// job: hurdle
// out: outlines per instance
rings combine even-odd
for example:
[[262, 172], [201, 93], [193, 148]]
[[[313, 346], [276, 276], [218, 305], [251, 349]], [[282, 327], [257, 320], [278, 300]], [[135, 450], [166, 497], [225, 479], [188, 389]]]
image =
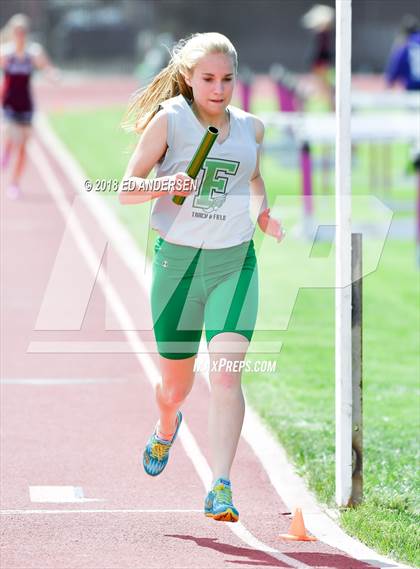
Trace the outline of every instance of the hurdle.
[[[294, 138], [296, 145], [301, 149], [306, 142], [304, 161], [301, 158], [301, 187], [303, 218], [308, 220], [308, 204], [313, 194], [313, 158], [311, 150], [312, 144], [323, 143], [333, 145], [335, 141], [336, 118], [334, 113], [315, 113], [307, 114], [295, 112], [287, 113], [261, 113], [260, 115], [266, 126], [276, 128], [281, 135]], [[420, 146], [418, 126], [418, 112], [408, 109], [403, 112], [390, 115], [386, 113], [364, 114], [356, 114], [351, 117], [351, 138], [353, 143], [389, 144], [393, 142], [401, 142], [409, 144], [416, 148]], [[417, 206], [417, 225], [420, 225], [420, 212]], [[270, 142], [264, 144], [265, 151], [270, 151]], [[310, 214], [315, 217], [316, 211], [313, 207]], [[420, 190], [416, 187], [416, 193]]]

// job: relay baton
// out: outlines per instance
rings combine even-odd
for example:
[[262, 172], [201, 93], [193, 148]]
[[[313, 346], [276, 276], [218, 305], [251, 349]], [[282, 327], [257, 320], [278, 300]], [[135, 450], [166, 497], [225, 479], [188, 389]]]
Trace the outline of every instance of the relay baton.
[[[199, 146], [196, 151], [186, 170], [186, 174], [194, 180], [197, 176], [213, 145], [219, 133], [218, 129], [213, 126], [209, 126], [201, 141]], [[173, 196], [172, 201], [178, 205], [182, 205], [187, 197], [181, 196]]]

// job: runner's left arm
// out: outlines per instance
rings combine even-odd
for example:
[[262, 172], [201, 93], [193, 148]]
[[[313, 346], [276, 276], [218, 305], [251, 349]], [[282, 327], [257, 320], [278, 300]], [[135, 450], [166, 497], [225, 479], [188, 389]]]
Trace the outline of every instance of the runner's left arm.
[[261, 147], [264, 135], [264, 126], [261, 120], [254, 117], [256, 136], [256, 141], [259, 145], [257, 153], [257, 160], [256, 167], [250, 180], [251, 205], [251, 209], [256, 218], [265, 210], [268, 208], [268, 202], [264, 182], [260, 172], [260, 161]]
[[284, 236], [280, 220], [271, 217], [265, 186], [260, 170], [260, 163], [261, 147], [264, 135], [264, 126], [261, 120], [255, 117], [256, 138], [256, 142], [260, 145], [258, 149], [256, 167], [250, 180], [251, 213], [257, 218], [258, 225], [263, 232], [275, 237], [279, 243]]

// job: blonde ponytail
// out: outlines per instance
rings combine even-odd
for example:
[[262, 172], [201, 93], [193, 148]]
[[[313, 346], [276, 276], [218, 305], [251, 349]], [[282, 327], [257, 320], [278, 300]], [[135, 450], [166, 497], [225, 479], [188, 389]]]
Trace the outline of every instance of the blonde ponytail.
[[176, 62], [171, 61], [155, 78], [152, 83], [134, 94], [132, 102], [129, 107], [123, 122], [121, 126], [130, 131], [134, 130], [138, 132], [142, 132], [158, 110], [159, 104], [166, 100], [182, 93], [186, 97], [192, 98], [192, 90], [186, 83], [177, 66]]

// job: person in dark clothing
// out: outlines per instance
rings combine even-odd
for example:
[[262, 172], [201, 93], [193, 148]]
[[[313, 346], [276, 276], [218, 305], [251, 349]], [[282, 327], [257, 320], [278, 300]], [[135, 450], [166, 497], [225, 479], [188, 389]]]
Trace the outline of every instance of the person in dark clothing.
[[26, 42], [29, 25], [29, 19], [24, 14], [16, 14], [10, 19], [3, 32], [11, 40], [0, 45], [0, 67], [3, 72], [3, 78], [1, 92], [2, 109], [6, 125], [4, 145], [2, 149], [1, 162], [2, 170], [9, 165], [12, 154], [16, 153], [16, 160], [7, 191], [8, 198], [15, 199], [20, 198], [21, 192], [19, 184], [26, 160], [26, 145], [30, 132], [34, 107], [30, 84], [32, 75], [35, 69], [47, 69], [52, 76], [56, 74], [42, 48], [39, 44]]
[[407, 91], [420, 91], [420, 24], [417, 18], [407, 14], [403, 19], [401, 25], [401, 36], [394, 45], [388, 60], [385, 73], [385, 76], [388, 86], [392, 86], [396, 83], [402, 84]]

